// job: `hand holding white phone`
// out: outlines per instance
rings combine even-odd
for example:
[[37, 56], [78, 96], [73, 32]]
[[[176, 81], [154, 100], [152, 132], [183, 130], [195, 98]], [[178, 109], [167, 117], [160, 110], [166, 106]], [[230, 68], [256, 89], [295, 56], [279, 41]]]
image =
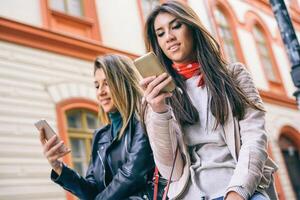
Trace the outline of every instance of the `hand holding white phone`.
[[[37, 129], [41, 132], [43, 128], [44, 129], [45, 137], [45, 138], [47, 141], [51, 139], [54, 135], [55, 136], [58, 138], [55, 140], [55, 144], [57, 144], [62, 141], [61, 140], [57, 135], [53, 129], [51, 127], [46, 120], [43, 119], [38, 121], [33, 125], [35, 125]], [[67, 150], [67, 147], [64, 145], [59, 148], [60, 153], [61, 152], [63, 152]]]
[[47, 122], [46, 120], [40, 120], [34, 124], [36, 127], [40, 132], [40, 140], [43, 146], [44, 152], [45, 157], [47, 158], [49, 163], [57, 174], [60, 175], [62, 171], [62, 163], [61, 158], [70, 152], [70, 149], [69, 149], [65, 146], [63, 142], [57, 135]]

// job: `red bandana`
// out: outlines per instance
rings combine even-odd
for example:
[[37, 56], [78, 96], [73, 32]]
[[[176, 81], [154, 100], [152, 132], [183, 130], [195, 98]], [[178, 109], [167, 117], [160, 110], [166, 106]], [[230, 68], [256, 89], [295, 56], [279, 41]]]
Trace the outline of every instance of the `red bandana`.
[[203, 75], [200, 70], [200, 64], [197, 62], [193, 62], [195, 63], [183, 64], [173, 64], [172, 67], [176, 70], [178, 74], [182, 75], [185, 79], [188, 79], [196, 75], [199, 75], [199, 78], [198, 87], [200, 87], [204, 85], [204, 79]]

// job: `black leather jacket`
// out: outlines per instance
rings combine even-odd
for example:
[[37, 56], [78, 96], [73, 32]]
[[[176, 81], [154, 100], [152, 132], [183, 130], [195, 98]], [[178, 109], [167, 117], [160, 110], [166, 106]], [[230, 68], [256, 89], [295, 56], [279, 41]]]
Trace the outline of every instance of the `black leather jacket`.
[[109, 125], [95, 131], [92, 147], [91, 161], [85, 178], [82, 177], [76, 172], [64, 165], [60, 177], [52, 170], [51, 179], [55, 182], [81, 199], [88, 200], [94, 199], [99, 200], [145, 199], [147, 179], [153, 175], [154, 164], [152, 152], [147, 138], [141, 125], [134, 117], [130, 122], [125, 134], [124, 134], [120, 140], [113, 140], [111, 133], [111, 126]]

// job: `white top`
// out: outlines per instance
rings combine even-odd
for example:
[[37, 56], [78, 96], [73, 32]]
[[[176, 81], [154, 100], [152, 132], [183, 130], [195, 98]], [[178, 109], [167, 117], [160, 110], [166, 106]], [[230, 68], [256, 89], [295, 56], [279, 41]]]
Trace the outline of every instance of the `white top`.
[[192, 102], [198, 111], [200, 119], [199, 122], [191, 126], [183, 127], [185, 140], [189, 148], [192, 163], [190, 167], [191, 179], [189, 187], [184, 196], [184, 199], [192, 199], [187, 194], [194, 194], [191, 196], [195, 197], [195, 193], [199, 193], [199, 198], [205, 195], [206, 199], [213, 199], [225, 195], [226, 190], [234, 171], [236, 163], [232, 157], [228, 148], [223, 138], [224, 133], [221, 125], [216, 128], [218, 129], [214, 129], [215, 118], [214, 117], [208, 109], [208, 92], [206, 87], [197, 87], [199, 76], [194, 76], [186, 81], [187, 92]]

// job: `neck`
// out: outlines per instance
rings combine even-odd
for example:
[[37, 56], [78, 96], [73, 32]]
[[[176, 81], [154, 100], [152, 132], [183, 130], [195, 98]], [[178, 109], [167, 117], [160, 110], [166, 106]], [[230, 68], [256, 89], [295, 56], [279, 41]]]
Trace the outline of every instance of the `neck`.
[[116, 112], [111, 112], [107, 113], [109, 114], [109, 117], [112, 122], [113, 124], [113, 122], [121, 120], [121, 113], [120, 115], [119, 111], [114, 111]]
[[173, 65], [176, 66], [185, 66], [189, 64], [198, 63], [198, 61], [196, 60], [191, 60], [193, 61], [179, 62], [173, 62]]
[[109, 117], [111, 121], [112, 129], [113, 129], [112, 132], [112, 138], [118, 137], [117, 136], [122, 125], [122, 118], [120, 113], [118, 112], [120, 111], [117, 111], [108, 113], [109, 115]]

